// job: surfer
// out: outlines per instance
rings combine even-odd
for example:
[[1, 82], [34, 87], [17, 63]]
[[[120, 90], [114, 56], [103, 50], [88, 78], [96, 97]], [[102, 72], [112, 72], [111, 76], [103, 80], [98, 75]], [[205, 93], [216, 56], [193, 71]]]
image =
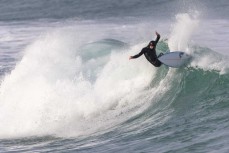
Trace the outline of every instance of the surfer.
[[148, 46], [144, 47], [139, 54], [133, 55], [135, 56], [131, 56], [130, 55], [129, 60], [132, 59], [134, 59], [139, 57], [143, 54], [144, 54], [146, 58], [150, 63], [156, 67], [160, 67], [162, 64], [158, 59], [159, 56], [160, 58], [160, 56], [164, 54], [162, 53], [160, 53], [160, 54], [157, 58], [156, 51], [156, 46], [160, 38], [160, 34], [156, 31], [155, 33], [157, 36], [156, 40], [154, 42], [153, 40], [149, 42]]

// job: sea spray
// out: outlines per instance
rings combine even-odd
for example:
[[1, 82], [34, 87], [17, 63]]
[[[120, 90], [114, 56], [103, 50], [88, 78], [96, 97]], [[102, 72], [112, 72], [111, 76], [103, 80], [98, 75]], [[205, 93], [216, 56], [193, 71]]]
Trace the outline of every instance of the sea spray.
[[192, 35], [195, 31], [197, 28], [199, 23], [198, 16], [196, 15], [191, 15], [186, 13], [184, 14], [177, 14], [176, 17], [176, 22], [172, 27], [172, 31], [169, 38], [168, 44], [171, 51], [187, 51], [188, 49], [188, 45], [190, 41], [190, 39]]
[[[149, 85], [156, 71], [147, 61], [143, 60], [129, 61], [127, 58], [131, 50], [140, 50], [141, 45], [132, 46], [128, 52], [122, 47], [123, 43], [118, 43], [114, 40], [106, 41], [102, 41], [107, 46], [112, 46], [105, 53], [102, 47], [102, 55], [98, 49], [96, 56], [85, 56], [88, 53], [81, 54], [82, 46], [88, 44], [80, 43], [75, 43], [75, 39], [80, 35], [67, 35], [63, 36], [63, 33], [71, 34], [73, 29], [57, 29], [42, 36], [27, 47], [21, 60], [10, 74], [6, 76], [1, 85], [0, 92], [0, 120], [2, 124], [0, 126], [0, 134], [1, 138], [51, 135], [64, 136], [74, 136], [83, 135], [95, 132], [99, 129], [105, 129], [119, 123], [128, 118], [116, 118], [117, 115], [124, 114], [134, 114], [140, 111], [127, 111], [130, 109], [144, 109], [141, 107], [136, 107], [148, 100], [138, 98], [145, 94], [145, 90]], [[93, 44], [89, 43], [91, 47], [83, 47], [84, 49], [89, 49], [88, 54], [96, 46], [101, 45], [101, 41]], [[94, 63], [94, 67], [89, 67], [90, 63]], [[99, 122], [102, 124], [95, 126], [95, 122]], [[90, 77], [92, 71], [97, 73]], [[85, 37], [85, 32], [79, 33]], [[111, 118], [115, 119], [110, 122]], [[83, 55], [87, 58], [81, 57]]]

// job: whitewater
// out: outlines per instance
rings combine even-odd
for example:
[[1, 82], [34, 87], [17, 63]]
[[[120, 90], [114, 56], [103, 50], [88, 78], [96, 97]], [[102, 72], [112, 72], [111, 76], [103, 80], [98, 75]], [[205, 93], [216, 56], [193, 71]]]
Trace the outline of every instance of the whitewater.
[[[42, 1], [30, 1], [24, 0], [20, 2], [14, 1], [10, 4], [6, 1], [1, 2], [0, 11], [0, 80], [0, 152], [123, 152], [193, 152], [215, 152], [225, 153], [229, 151], [228, 143], [229, 139], [229, 60], [228, 53], [229, 20], [225, 12], [228, 12], [229, 4], [226, 0], [217, 3], [211, 0], [195, 1], [190, 2], [178, 0], [174, 1], [154, 1], [150, 2], [137, 0], [131, 1], [95, 1], [93, 5], [90, 1]], [[155, 30], [161, 34], [161, 38], [157, 46], [157, 53], [180, 50], [189, 54], [193, 57], [186, 67], [175, 69], [163, 65], [159, 68], [155, 68], [143, 57], [133, 60], [127, 59], [131, 55], [137, 54], [152, 40], [156, 39]]]

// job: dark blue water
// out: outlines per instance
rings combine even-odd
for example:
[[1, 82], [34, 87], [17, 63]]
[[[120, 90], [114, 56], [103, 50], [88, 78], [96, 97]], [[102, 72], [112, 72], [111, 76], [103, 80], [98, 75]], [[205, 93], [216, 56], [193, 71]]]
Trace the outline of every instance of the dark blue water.
[[[214, 152], [227, 153], [229, 149], [228, 144], [229, 118], [229, 81], [228, 50], [229, 22], [228, 18], [229, 2], [225, 0], [218, 1], [210, 0], [194, 1], [172, 0], [156, 0], [152, 1], [144, 0], [97, 0], [93, 1], [85, 0], [28, 0], [12, 1], [1, 0], [0, 5], [0, 77], [1, 81], [0, 90], [0, 152], [97, 152], [101, 153], [114, 152], [174, 152], [178, 153], [191, 152]], [[186, 67], [175, 69], [164, 66], [156, 68], [147, 62], [144, 57], [129, 61], [127, 57], [138, 53], [150, 40], [155, 39], [155, 30], [162, 35], [157, 47], [157, 53], [178, 50], [184, 51], [193, 57]]]
[[33, 20], [42, 19], [66, 19], [70, 18], [89, 19], [102, 19], [111, 17], [114, 18], [122, 18], [127, 16], [134, 17], [138, 17], [142, 18], [147, 16], [154, 18], [152, 19], [159, 18], [166, 18], [166, 19], [174, 17], [175, 14], [180, 13], [184, 13], [188, 12], [193, 9], [200, 10], [207, 16], [211, 18], [228, 18], [227, 13], [229, 8], [227, 0], [222, 0], [218, 2], [213, 0], [204, 0], [200, 1], [196, 0], [191, 1], [177, 0], [172, 1], [166, 0], [156, 0], [152, 1], [146, 0], [124, 0], [126, 1], [120, 0], [115, 1], [109, 0], [96, 0], [92, 2], [88, 0], [76, 0], [78, 1], [67, 0], [63, 1], [59, 0], [39, 0], [41, 1], [33, 0], [23, 0], [19, 1], [15, 0], [7, 1], [8, 0], [3, 0], [0, 7], [1, 9], [0, 20], [3, 21]]

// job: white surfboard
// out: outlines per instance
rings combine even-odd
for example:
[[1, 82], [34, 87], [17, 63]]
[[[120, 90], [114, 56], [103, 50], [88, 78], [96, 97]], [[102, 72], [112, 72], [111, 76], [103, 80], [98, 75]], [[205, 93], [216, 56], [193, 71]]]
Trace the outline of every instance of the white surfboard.
[[158, 58], [158, 60], [162, 62], [164, 64], [170, 67], [178, 68], [185, 65], [191, 58], [192, 57], [184, 52], [178, 51], [174, 51], [176, 52], [172, 52], [166, 53]]

